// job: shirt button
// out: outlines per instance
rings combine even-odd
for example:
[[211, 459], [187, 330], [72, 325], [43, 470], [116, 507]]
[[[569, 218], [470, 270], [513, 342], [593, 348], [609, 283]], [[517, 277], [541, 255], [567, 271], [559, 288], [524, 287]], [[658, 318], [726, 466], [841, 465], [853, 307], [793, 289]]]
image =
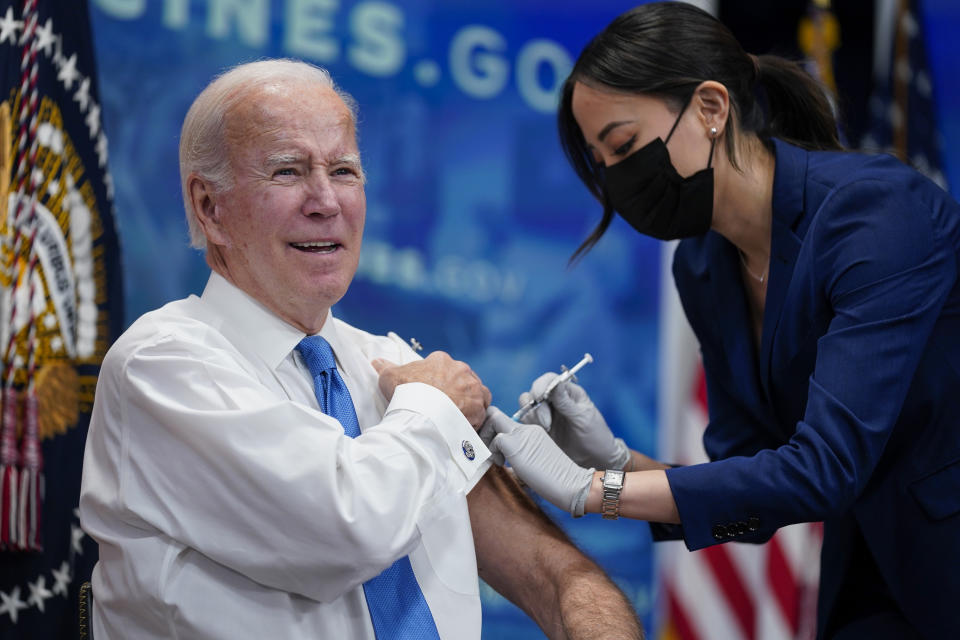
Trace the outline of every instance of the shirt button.
[[476, 456], [474, 447], [469, 441], [465, 440], [462, 443], [462, 449], [465, 456], [468, 460], [474, 460]]
[[722, 525], [715, 525], [712, 530], [712, 535], [716, 540], [720, 540], [724, 539], [727, 535], [727, 529]]

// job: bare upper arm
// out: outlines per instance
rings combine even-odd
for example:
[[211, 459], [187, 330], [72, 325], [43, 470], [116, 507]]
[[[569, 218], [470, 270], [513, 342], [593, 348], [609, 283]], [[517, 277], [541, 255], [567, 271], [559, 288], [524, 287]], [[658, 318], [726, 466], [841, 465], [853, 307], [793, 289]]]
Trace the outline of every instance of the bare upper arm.
[[518, 581], [515, 574], [525, 566], [535, 566], [540, 558], [534, 557], [551, 547], [570, 547], [576, 554], [580, 555], [564, 533], [551, 521], [523, 491], [516, 480], [501, 467], [493, 466], [468, 495], [468, 503], [480, 577], [502, 594], [501, 586], [508, 590]]
[[545, 611], [556, 599], [556, 588], [544, 569], [543, 556], [547, 549], [568, 547], [575, 550], [561, 530], [554, 525], [522, 490], [514, 479], [500, 467], [493, 466], [468, 495], [468, 503], [480, 577], [499, 593], [522, 609], [543, 627], [551, 624], [543, 618]]
[[626, 599], [598, 565], [584, 555], [523, 491], [515, 479], [501, 467], [493, 466], [468, 495], [468, 503], [480, 577], [499, 593], [529, 614], [550, 638], [579, 638], [596, 637], [598, 630], [603, 628], [608, 637], [641, 638], [642, 634], [634, 612]]

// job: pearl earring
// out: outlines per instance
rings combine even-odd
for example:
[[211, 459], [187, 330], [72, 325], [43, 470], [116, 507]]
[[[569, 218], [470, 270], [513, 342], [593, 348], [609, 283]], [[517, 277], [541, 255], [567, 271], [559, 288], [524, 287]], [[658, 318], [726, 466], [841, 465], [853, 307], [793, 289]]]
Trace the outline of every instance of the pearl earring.
[[715, 138], [718, 134], [718, 131], [716, 127], [711, 127], [709, 132], [711, 138]]

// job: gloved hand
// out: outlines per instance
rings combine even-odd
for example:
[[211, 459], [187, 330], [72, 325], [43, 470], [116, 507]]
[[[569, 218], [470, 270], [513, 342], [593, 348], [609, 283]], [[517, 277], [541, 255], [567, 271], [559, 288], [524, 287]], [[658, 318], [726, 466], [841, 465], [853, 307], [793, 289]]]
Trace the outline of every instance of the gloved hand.
[[488, 445], [492, 453], [505, 457], [521, 480], [549, 502], [562, 509], [567, 510], [575, 517], [583, 516], [595, 469], [581, 467], [568, 458], [540, 425], [519, 423], [492, 406], [487, 409], [487, 417], [480, 433], [496, 433]]
[[[622, 439], [614, 437], [601, 414], [590, 399], [586, 391], [577, 384], [568, 381], [557, 386], [547, 400], [521, 418], [524, 423], [537, 423], [543, 426], [557, 445], [574, 461], [583, 466], [591, 466], [596, 468], [622, 470], [630, 459], [630, 451]], [[535, 380], [530, 391], [520, 395], [519, 402], [521, 407], [535, 397], [541, 397], [550, 383], [556, 378], [557, 374], [550, 372], [542, 375]]]
[[504, 455], [498, 451], [494, 451], [492, 447], [492, 441], [499, 434], [494, 426], [494, 421], [489, 417], [495, 412], [500, 415], [505, 415], [496, 406], [490, 405], [487, 409], [487, 417], [478, 432], [478, 434], [491, 453], [489, 460], [498, 466], [503, 466], [505, 463]]

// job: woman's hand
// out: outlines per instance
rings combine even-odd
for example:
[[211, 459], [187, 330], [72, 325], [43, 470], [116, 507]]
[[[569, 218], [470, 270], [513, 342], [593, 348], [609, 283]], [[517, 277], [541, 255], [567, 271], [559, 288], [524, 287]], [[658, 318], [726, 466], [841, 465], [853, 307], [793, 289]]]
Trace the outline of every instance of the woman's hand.
[[[565, 382], [556, 387], [546, 401], [525, 415], [521, 420], [526, 423], [536, 423], [542, 425], [556, 444], [573, 460], [583, 466], [592, 466], [599, 469], [611, 469], [622, 470], [631, 458], [631, 452], [622, 439], [615, 438], [603, 418], [583, 388], [573, 382]], [[532, 399], [541, 397], [550, 383], [558, 376], [554, 373], [545, 373], [535, 380], [530, 391], [520, 395], [519, 402], [521, 407]]]
[[575, 518], [583, 515], [586, 502], [594, 476], [594, 469], [581, 467], [568, 458], [540, 425], [518, 423], [492, 405], [487, 410], [487, 419], [479, 432], [496, 458], [499, 454], [508, 461], [519, 478], [541, 496], [559, 508], [569, 511]]

